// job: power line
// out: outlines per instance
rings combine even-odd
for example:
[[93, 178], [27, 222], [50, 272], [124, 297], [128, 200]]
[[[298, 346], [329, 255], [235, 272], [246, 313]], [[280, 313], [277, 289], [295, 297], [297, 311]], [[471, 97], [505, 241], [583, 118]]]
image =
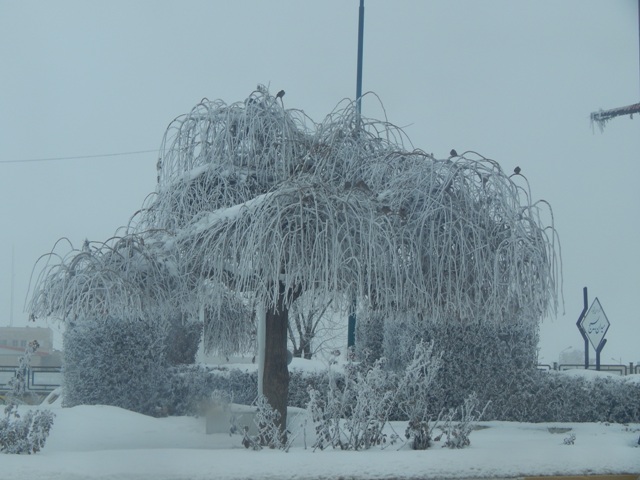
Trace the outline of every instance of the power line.
[[124, 152], [117, 153], [99, 154], [91, 155], [71, 156], [40, 158], [31, 159], [9, 160], [0, 160], [0, 164], [17, 163], [46, 162], [55, 161], [59, 161], [81, 159], [89, 159], [111, 157], [117, 156], [136, 155], [147, 153], [158, 152], [157, 148], [152, 150], [148, 150]]

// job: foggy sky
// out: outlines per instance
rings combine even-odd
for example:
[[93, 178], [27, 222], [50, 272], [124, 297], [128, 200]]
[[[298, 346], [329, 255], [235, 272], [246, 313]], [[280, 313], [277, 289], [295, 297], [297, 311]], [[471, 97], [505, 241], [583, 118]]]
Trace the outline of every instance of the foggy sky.
[[[0, 1], [0, 324], [25, 325], [24, 303], [32, 270], [39, 256], [51, 250], [58, 238], [67, 237], [78, 247], [84, 239], [106, 240], [125, 224], [156, 186], [157, 150], [168, 123], [206, 97], [231, 103], [245, 99], [259, 82], [270, 86], [272, 94], [285, 88], [284, 107], [302, 109], [318, 123], [345, 97], [355, 97], [358, 0], [121, 1]], [[597, 295], [611, 323], [603, 363], [640, 361], [640, 314], [636, 303], [640, 294], [640, 192], [636, 174], [640, 143], [640, 119], [615, 118], [602, 133], [589, 125], [589, 112], [637, 103], [640, 95], [637, 0], [487, 0], [480, 2], [469, 0], [366, 0], [363, 90], [377, 93], [385, 109], [371, 96], [363, 102], [363, 116], [387, 119], [405, 130], [415, 146], [443, 159], [453, 147], [460, 153], [471, 149], [499, 162], [507, 173], [519, 165], [531, 186], [534, 198], [551, 202], [562, 248], [564, 305], [556, 316], [542, 323], [541, 362], [553, 363], [564, 348], [583, 346], [575, 322], [582, 309], [582, 288], [587, 285], [591, 303]], [[19, 161], [146, 151], [139, 154], [43, 161]]]

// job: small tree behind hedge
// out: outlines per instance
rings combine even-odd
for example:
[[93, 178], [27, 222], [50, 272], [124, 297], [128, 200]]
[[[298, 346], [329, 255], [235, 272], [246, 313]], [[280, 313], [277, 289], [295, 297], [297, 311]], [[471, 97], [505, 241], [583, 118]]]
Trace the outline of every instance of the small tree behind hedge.
[[8, 396], [8, 403], [4, 410], [5, 416], [0, 419], [0, 452], [14, 454], [31, 454], [40, 451], [44, 446], [53, 422], [54, 414], [47, 410], [32, 410], [19, 414], [17, 403], [27, 392], [27, 376], [31, 357], [40, 345], [34, 340], [28, 344], [24, 354], [20, 359], [19, 365], [14, 376], [9, 383], [10, 390]]

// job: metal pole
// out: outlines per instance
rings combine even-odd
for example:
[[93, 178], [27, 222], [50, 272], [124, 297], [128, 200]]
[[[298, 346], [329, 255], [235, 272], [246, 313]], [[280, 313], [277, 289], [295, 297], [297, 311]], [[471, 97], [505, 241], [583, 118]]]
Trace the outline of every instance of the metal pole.
[[603, 338], [598, 347], [596, 350], [596, 370], [600, 372], [600, 364], [601, 366], [600, 358], [601, 352], [605, 345], [607, 341], [608, 340]]
[[[356, 130], [359, 132], [361, 124], [361, 108], [362, 86], [363, 43], [364, 21], [364, 0], [360, 0], [359, 11], [358, 41], [357, 60], [357, 73], [356, 96]], [[356, 298], [354, 293], [350, 312], [348, 318], [347, 344], [348, 348], [355, 346], [356, 313], [357, 303]]]
[[355, 346], [355, 338], [356, 316], [356, 299], [354, 295], [352, 302], [351, 309], [348, 318], [348, 329], [347, 333], [348, 337], [348, 342], [346, 346], [351, 347]]
[[589, 369], [589, 342], [588, 338], [581, 325], [581, 322], [586, 314], [588, 310], [588, 300], [587, 287], [583, 287], [583, 309], [580, 315], [576, 324], [583, 338], [585, 347], [584, 346], [585, 358], [585, 369]]
[[357, 60], [357, 74], [356, 97], [356, 110], [358, 127], [360, 126], [361, 108], [362, 84], [362, 75], [363, 53], [363, 44], [364, 22], [364, 0], [360, 0], [359, 13], [358, 41]]
[[12, 246], [11, 269], [11, 277], [10, 300], [10, 311], [9, 322], [11, 327], [13, 327], [14, 313], [14, 294], [15, 272], [15, 249], [13, 243]]

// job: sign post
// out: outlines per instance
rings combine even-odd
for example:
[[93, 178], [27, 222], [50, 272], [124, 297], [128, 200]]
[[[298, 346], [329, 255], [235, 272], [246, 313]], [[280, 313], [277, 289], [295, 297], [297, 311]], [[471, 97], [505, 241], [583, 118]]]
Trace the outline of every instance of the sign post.
[[[596, 352], [596, 370], [600, 371], [600, 354], [607, 341], [604, 337], [609, 329], [610, 323], [598, 299], [596, 298], [586, 314], [584, 315], [579, 323], [579, 327], [584, 337], [588, 338]], [[589, 361], [587, 355], [585, 360]], [[585, 347], [585, 352], [588, 350]]]
[[583, 338], [584, 342], [585, 365], [585, 369], [589, 369], [589, 341], [587, 335], [582, 327], [582, 322], [588, 310], [588, 298], [587, 287], [583, 287], [583, 309], [576, 323], [576, 327], [577, 326]]

